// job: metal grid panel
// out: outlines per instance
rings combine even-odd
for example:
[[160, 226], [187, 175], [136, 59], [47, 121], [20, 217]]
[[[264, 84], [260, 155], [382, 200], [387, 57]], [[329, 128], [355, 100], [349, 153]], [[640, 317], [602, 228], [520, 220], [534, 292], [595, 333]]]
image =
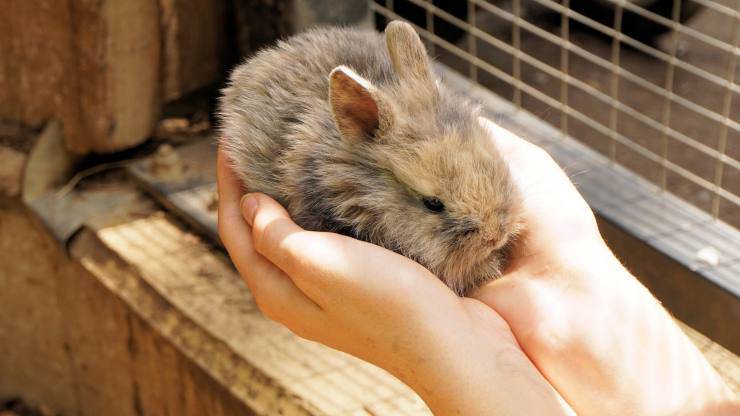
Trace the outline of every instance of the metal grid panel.
[[[370, 4], [378, 20], [403, 18], [413, 23], [437, 59], [462, 73], [475, 82], [511, 100], [517, 107], [529, 110], [560, 129], [561, 133], [582, 141], [608, 157], [609, 163], [624, 166], [658, 185], [658, 192], [672, 192], [714, 216], [740, 228], [740, 86], [736, 82], [740, 68], [736, 60], [740, 52], [740, 0], [559, 0], [471, 0], [457, 2], [438, 0], [376, 0]], [[659, 36], [645, 36], [644, 28], [665, 32]], [[685, 22], [686, 15], [697, 10], [694, 17]], [[464, 9], [454, 3], [465, 3]]]
[[[740, 296], [740, 230], [720, 221], [668, 193], [660, 191], [659, 185], [647, 181], [619, 165], [610, 162], [608, 156], [600, 154], [571, 138], [562, 139], [557, 127], [544, 123], [529, 112], [521, 111], [512, 103], [475, 84], [445, 67], [439, 64], [438, 69], [452, 88], [468, 92], [471, 97], [480, 103], [485, 115], [498, 122], [500, 126], [521, 136], [546, 149], [565, 170], [586, 200], [605, 220], [627, 231], [639, 240], [644, 248], [652, 247], [702, 277], [716, 284], [735, 296]], [[703, 253], [709, 251], [716, 253], [717, 263], [706, 263]]]

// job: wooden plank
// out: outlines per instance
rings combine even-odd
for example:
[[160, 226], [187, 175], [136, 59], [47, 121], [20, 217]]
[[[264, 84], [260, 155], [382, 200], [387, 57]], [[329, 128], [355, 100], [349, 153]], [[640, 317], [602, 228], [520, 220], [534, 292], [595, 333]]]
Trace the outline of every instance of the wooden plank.
[[211, 376], [247, 404], [257, 414], [313, 415], [368, 414], [425, 415], [430, 413], [423, 402], [407, 387], [381, 369], [315, 343], [298, 338], [285, 328], [265, 318], [256, 307], [246, 287], [225, 257], [167, 216], [155, 211], [148, 213], [139, 210], [137, 219], [115, 225], [91, 224], [92, 231], [84, 231], [72, 244], [72, 255], [140, 316]]
[[0, 195], [0, 398], [16, 397], [21, 396], [29, 403], [35, 405], [44, 404], [65, 415], [79, 414], [76, 400], [75, 381], [70, 370], [69, 353], [65, 348], [64, 320], [60, 314], [61, 306], [55, 294], [60, 282], [79, 273], [81, 268], [75, 268], [49, 234], [44, 232], [29, 210], [25, 209], [18, 199]]
[[0, 39], [0, 118], [15, 119], [31, 125], [39, 125], [52, 117], [62, 120], [67, 147], [76, 153], [109, 152], [133, 146], [147, 138], [159, 117], [160, 105], [159, 71], [160, 51], [159, 11], [156, 2], [144, 0], [119, 0], [97, 1], [75, 0], [9, 0], [3, 4], [0, 23], [6, 33]]
[[162, 86], [162, 97], [164, 101], [172, 101], [198, 89], [219, 82], [223, 76], [228, 58], [227, 53], [227, 29], [227, 0], [159, 0], [161, 15], [161, 27], [163, 39]]
[[[126, 302], [121, 290], [112, 291], [104, 284], [129, 266], [116, 263], [117, 258], [95, 240], [87, 253], [91, 257], [104, 259], [108, 280], [98, 279], [67, 254], [40, 225], [34, 215], [18, 199], [0, 195], [0, 398], [21, 397], [30, 404], [47, 406], [55, 415], [156, 416], [199, 416], [252, 415], [245, 402], [231, 393], [225, 384], [218, 382], [167, 339], [164, 332], [148, 324]], [[110, 224], [130, 222], [140, 212], [154, 212], [153, 202], [143, 197], [124, 204], [131, 211], [120, 216], [107, 214], [103, 220]], [[147, 303], [148, 309], [164, 319], [172, 318], [165, 303]], [[120, 184], [120, 192], [139, 195], [133, 187]], [[174, 327], [182, 337], [187, 332], [185, 323]], [[137, 300], [141, 303], [153, 300], [143, 295]], [[221, 359], [225, 355], [213, 354]], [[76, 240], [77, 248], [82, 240]]]
[[39, 125], [52, 115], [62, 118], [70, 132], [79, 131], [80, 124], [78, 106], [73, 96], [77, 88], [77, 78], [72, 76], [72, 69], [75, 65], [75, 53], [71, 46], [73, 42], [73, 34], [70, 28], [73, 22], [71, 0], [26, 1], [22, 0], [10, 0], [3, 3], [3, 13], [0, 13], [0, 25], [5, 33], [0, 38], [0, 118], [19, 120], [32, 125]]
[[[68, 276], [58, 290], [62, 306], [61, 315], [68, 324], [66, 341], [69, 345], [73, 382], [80, 410], [72, 414], [118, 416], [131, 416], [150, 415], [154, 416], [177, 415], [187, 416], [208, 415], [219, 416], [252, 414], [244, 402], [233, 395], [225, 385], [217, 382], [178, 349], [157, 329], [151, 326], [132, 309], [118, 291], [113, 291], [93, 274], [84, 271], [74, 276]], [[112, 276], [120, 276], [115, 256], [110, 256], [101, 246], [89, 247], [89, 255], [107, 257], [106, 271]], [[155, 302], [147, 304], [162, 317], [171, 317], [165, 305]], [[184, 332], [184, 325], [177, 325], [177, 330]]]
[[259, 0], [233, 0], [233, 5], [236, 43], [239, 56], [247, 56], [262, 47], [275, 41], [274, 40], [292, 33], [292, 25], [289, 17], [292, 0], [273, 0], [269, 1]]

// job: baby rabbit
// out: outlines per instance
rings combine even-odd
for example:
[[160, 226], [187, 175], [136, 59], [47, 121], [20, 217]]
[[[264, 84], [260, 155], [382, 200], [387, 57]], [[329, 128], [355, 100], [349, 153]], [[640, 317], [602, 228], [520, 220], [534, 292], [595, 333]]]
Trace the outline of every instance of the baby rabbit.
[[226, 151], [234, 170], [249, 191], [268, 194], [285, 206], [296, 223], [307, 229], [337, 232], [377, 244], [420, 262], [460, 295], [501, 274], [511, 245], [521, 228], [519, 195], [511, 180], [508, 167], [492, 143], [488, 133], [478, 122], [478, 109], [465, 98], [446, 89], [434, 76], [424, 45], [410, 24], [396, 21], [386, 26], [385, 39], [378, 33], [347, 28], [318, 28], [277, 43], [274, 47], [261, 51], [234, 70], [220, 100], [221, 147]]

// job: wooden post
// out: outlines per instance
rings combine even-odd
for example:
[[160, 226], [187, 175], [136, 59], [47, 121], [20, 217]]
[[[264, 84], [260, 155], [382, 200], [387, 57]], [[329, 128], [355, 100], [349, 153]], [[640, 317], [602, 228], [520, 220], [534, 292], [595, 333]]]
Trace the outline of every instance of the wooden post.
[[228, 56], [227, 17], [227, 0], [159, 0], [161, 12], [161, 26], [163, 41], [162, 86], [163, 86], [162, 97], [164, 101], [172, 101], [198, 89], [216, 83], [223, 78]]
[[149, 0], [7, 0], [0, 15], [0, 25], [5, 33], [0, 38], [0, 118], [14, 119], [30, 125], [39, 125], [54, 116], [62, 120], [67, 147], [76, 153], [109, 152], [133, 146], [147, 139], [159, 117], [161, 97], [159, 84], [160, 68], [160, 23], [157, 3]]

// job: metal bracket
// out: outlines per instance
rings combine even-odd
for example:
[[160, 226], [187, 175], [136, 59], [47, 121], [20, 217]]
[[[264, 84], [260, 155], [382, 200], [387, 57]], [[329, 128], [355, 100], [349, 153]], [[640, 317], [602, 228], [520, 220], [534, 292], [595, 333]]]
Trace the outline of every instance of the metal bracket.
[[31, 151], [26, 166], [22, 188], [22, 200], [40, 219], [61, 246], [66, 247], [70, 239], [87, 223], [95, 218], [108, 217], [119, 212], [124, 212], [131, 206], [135, 196], [131, 191], [113, 187], [99, 187], [81, 191], [60, 186], [70, 180], [77, 157], [67, 152], [63, 139], [61, 124], [54, 119], [46, 125]]
[[164, 144], [154, 155], [134, 162], [127, 167], [127, 171], [136, 182], [156, 200], [179, 218], [214, 242], [220, 244], [217, 229], [217, 200], [215, 168], [216, 164], [216, 146], [214, 140], [201, 140], [175, 148]]

